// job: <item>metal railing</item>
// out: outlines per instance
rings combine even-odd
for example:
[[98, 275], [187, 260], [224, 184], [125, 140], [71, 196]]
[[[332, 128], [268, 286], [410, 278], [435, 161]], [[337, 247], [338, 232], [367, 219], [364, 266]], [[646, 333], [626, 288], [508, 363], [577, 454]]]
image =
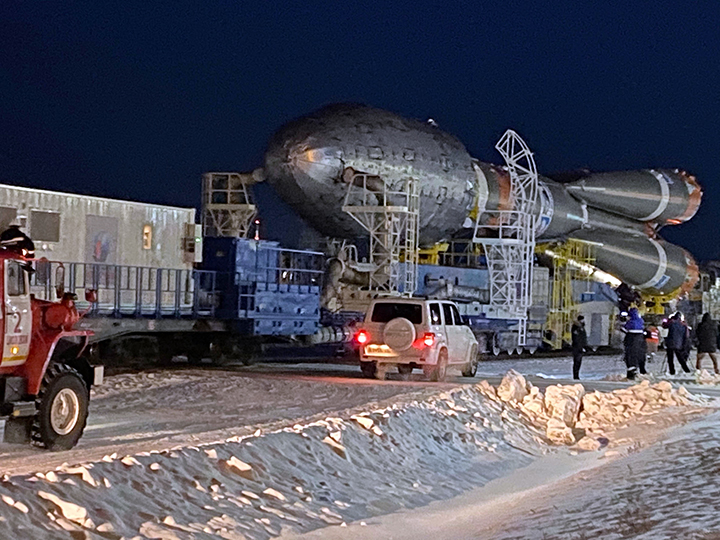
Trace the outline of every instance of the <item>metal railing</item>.
[[[84, 263], [37, 262], [37, 270], [31, 280], [31, 293], [41, 299], [56, 300], [58, 290], [76, 294], [78, 310], [89, 310], [89, 316], [134, 317], [213, 317], [218, 304], [217, 273], [207, 271]], [[85, 299], [85, 292], [88, 288], [97, 291], [97, 301], [91, 305]]]
[[[30, 291], [36, 298], [53, 301], [57, 299], [59, 290], [77, 295], [76, 305], [80, 311], [88, 310], [88, 316], [119, 317], [178, 318], [214, 318], [223, 307], [234, 316], [251, 318], [258, 309], [256, 299], [259, 292], [283, 292], [306, 293], [320, 288], [323, 271], [321, 253], [266, 247], [264, 260], [257, 260], [253, 269], [235, 273], [188, 269], [177, 269], [90, 263], [69, 263], [49, 261], [35, 261], [36, 271], [30, 279]], [[85, 300], [85, 290], [96, 290], [97, 301], [91, 303]], [[228, 297], [237, 290], [237, 306], [234, 298]]]

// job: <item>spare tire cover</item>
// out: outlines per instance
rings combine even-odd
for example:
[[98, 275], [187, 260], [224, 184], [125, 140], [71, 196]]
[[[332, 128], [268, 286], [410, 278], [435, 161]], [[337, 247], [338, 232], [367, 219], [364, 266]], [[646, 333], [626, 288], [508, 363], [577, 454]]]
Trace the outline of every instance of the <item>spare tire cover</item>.
[[396, 351], [405, 351], [411, 347], [416, 338], [416, 333], [414, 325], [407, 318], [398, 317], [388, 322], [384, 329], [383, 336], [386, 344]]

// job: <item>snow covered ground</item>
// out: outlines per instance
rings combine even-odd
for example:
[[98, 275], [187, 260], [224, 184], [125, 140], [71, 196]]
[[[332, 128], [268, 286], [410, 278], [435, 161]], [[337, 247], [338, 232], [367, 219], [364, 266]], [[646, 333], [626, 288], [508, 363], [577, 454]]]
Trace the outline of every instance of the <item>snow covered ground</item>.
[[126, 454], [221, 440], [228, 436], [255, 432], [258, 426], [295, 420], [305, 420], [314, 416], [393, 397], [411, 391], [433, 387], [428, 383], [406, 384], [390, 381], [383, 383], [361, 379], [358, 372], [357, 378], [343, 378], [324, 376], [300, 377], [289, 374], [256, 373], [247, 371], [187, 369], [161, 370], [111, 376], [92, 393], [88, 426], [76, 449], [61, 453], [50, 453], [16, 445], [0, 444], [0, 470], [13, 472], [36, 471], [57, 466], [64, 462], [95, 460], [114, 452]]
[[[551, 455], [571, 456], [588, 448], [595, 455], [617, 445], [611, 430], [639, 418], [651, 423], [659, 411], [697, 411], [704, 404], [664, 383], [617, 390], [611, 394], [583, 394], [582, 387], [554, 387], [543, 392], [512, 374], [496, 390], [487, 384], [445, 384], [381, 382], [353, 378], [290, 376], [272, 372], [179, 370], [114, 376], [95, 393], [89, 435], [75, 451], [54, 454], [3, 447], [0, 463], [6, 473], [0, 487], [0, 538], [63, 538], [260, 539], [306, 533], [332, 525], [348, 531], [364, 528], [365, 520], [426, 506], [434, 501], [444, 501], [520, 472]], [[591, 415], [580, 413], [581, 400]]]

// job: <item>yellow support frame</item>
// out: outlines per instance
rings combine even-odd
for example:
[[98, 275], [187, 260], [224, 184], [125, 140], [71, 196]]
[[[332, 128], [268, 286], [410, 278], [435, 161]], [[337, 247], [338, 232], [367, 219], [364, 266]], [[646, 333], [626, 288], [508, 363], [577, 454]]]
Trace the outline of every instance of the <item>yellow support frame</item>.
[[[665, 305], [677, 299], [680, 295], [683, 292], [679, 289], [666, 295], [642, 295], [642, 302], [640, 308], [641, 314], [646, 315], [644, 314], [665, 315]], [[646, 305], [649, 303], [655, 304], [651, 306]]]
[[419, 249], [418, 254], [419, 254], [418, 259], [419, 264], [440, 265], [440, 254], [446, 252], [450, 244], [441, 242], [436, 244], [429, 248], [423, 248]]
[[593, 248], [592, 244], [571, 239], [561, 244], [539, 246], [538, 251], [544, 251], [551, 250], [553, 254], [553, 267], [552, 290], [547, 320], [545, 328], [551, 332], [549, 336], [544, 337], [544, 341], [554, 349], [562, 349], [563, 343], [571, 343], [571, 326], [577, 312], [577, 305], [573, 297], [573, 282], [581, 278], [589, 280], [590, 275], [581, 269], [594, 265]]

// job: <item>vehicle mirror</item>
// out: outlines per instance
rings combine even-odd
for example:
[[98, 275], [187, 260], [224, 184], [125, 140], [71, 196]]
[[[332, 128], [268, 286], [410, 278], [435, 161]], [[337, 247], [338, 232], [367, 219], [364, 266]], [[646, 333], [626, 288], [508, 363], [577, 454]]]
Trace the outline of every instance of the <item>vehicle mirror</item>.
[[90, 303], [93, 304], [97, 302], [98, 298], [97, 290], [93, 289], [86, 289], [85, 294], [85, 300]]

